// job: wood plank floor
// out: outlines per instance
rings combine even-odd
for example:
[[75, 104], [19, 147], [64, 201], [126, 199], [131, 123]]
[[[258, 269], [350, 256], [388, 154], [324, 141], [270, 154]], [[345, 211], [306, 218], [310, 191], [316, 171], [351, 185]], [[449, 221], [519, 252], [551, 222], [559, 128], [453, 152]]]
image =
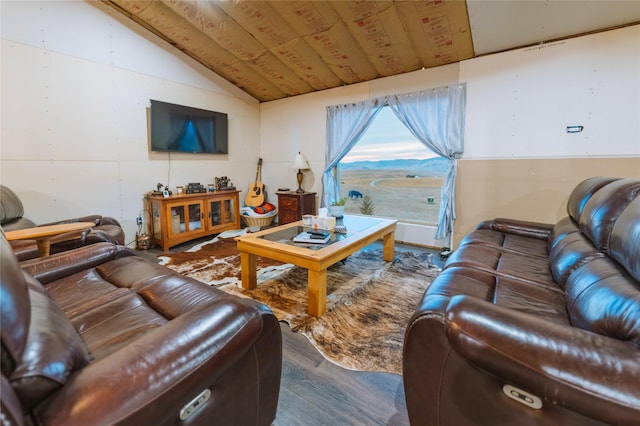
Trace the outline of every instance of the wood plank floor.
[[[287, 324], [281, 322], [283, 345], [283, 369], [277, 416], [273, 426], [327, 425], [372, 426], [377, 425], [400, 426], [409, 424], [406, 408], [402, 376], [389, 373], [374, 373], [349, 370], [338, 366], [325, 359], [303, 335], [292, 332]], [[436, 250], [427, 249], [400, 244], [396, 244], [396, 250], [401, 251], [432, 252], [435, 265], [441, 266]], [[202, 239], [171, 248], [170, 252], [180, 252], [213, 237]], [[157, 249], [135, 251], [144, 257], [157, 260], [156, 256], [164, 252]]]
[[402, 377], [397, 374], [361, 372], [344, 369], [326, 360], [303, 335], [292, 332], [287, 324], [281, 323], [283, 342], [283, 371], [277, 416], [273, 426], [326, 425], [408, 425]]

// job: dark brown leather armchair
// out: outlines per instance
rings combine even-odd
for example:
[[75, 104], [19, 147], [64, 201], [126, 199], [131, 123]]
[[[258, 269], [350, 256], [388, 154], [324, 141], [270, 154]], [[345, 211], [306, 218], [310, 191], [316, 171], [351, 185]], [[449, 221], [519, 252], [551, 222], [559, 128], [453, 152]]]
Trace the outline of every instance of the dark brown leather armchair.
[[45, 257], [18, 263], [4, 235], [0, 232], [1, 357], [2, 378], [0, 392], [2, 423], [50, 425], [106, 425], [119, 424], [142, 425], [270, 425], [276, 414], [282, 364], [281, 334], [278, 321], [268, 308], [251, 300], [232, 296], [202, 283], [179, 275], [164, 267], [135, 255], [131, 250], [108, 243], [99, 243]]
[[406, 331], [403, 358], [403, 374], [408, 413], [412, 425], [589, 425], [596, 424], [637, 425], [640, 421], [640, 180], [596, 177], [582, 182], [572, 192], [567, 205], [569, 216], [552, 225], [502, 219], [484, 222], [464, 238], [421, 299]]
[[[97, 225], [88, 231], [63, 234], [51, 238], [50, 253], [56, 253], [89, 244], [100, 242], [109, 242], [115, 244], [123, 245], [125, 241], [124, 231], [118, 221], [114, 218], [98, 215], [91, 215], [36, 225], [33, 221], [25, 217], [23, 204], [17, 194], [8, 187], [0, 185], [0, 224], [3, 230], [8, 231], [48, 225], [78, 222], [92, 222]], [[12, 249], [20, 261], [38, 257], [37, 243], [33, 240], [10, 241]]]

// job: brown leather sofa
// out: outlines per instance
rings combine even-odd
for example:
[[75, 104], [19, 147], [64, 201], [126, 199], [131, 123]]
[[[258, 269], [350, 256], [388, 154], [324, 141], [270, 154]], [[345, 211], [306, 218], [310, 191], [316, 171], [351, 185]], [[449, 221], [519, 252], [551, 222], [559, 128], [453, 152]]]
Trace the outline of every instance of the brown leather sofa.
[[482, 223], [463, 240], [447, 261], [442, 272], [425, 292], [406, 330], [403, 359], [403, 377], [409, 417], [412, 425], [588, 425], [595, 424], [640, 425], [640, 180], [597, 177], [579, 183], [568, 198], [568, 216], [555, 224], [540, 224], [507, 219], [497, 219]]
[[270, 425], [276, 415], [282, 364], [281, 333], [277, 319], [266, 307], [251, 300], [232, 296], [200, 282], [181, 276], [162, 266], [137, 256], [130, 249], [108, 243], [99, 243], [41, 258], [18, 262], [4, 236], [0, 231], [1, 323], [1, 363], [2, 377], [0, 392], [2, 424], [21, 425], [212, 425]]
[[[96, 226], [87, 231], [62, 234], [51, 238], [51, 245], [50, 252], [55, 253], [99, 242], [108, 242], [121, 245], [125, 244], [125, 237], [123, 229], [117, 220], [113, 218], [99, 215], [91, 215], [36, 225], [33, 221], [25, 217], [23, 204], [16, 193], [4, 185], [0, 185], [0, 225], [4, 231], [8, 231], [48, 225], [78, 222], [94, 222]], [[22, 240], [9, 242], [19, 260], [24, 260], [38, 257], [37, 242], [33, 240]]]

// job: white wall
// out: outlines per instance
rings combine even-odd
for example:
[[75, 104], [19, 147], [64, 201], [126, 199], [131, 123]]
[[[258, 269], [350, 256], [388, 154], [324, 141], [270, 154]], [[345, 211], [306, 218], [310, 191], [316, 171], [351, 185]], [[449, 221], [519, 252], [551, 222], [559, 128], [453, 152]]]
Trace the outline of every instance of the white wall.
[[[536, 49], [524, 49], [469, 60], [465, 62], [261, 104], [150, 34], [138, 28], [100, 2], [56, 1], [1, 1], [1, 60], [0, 181], [20, 194], [29, 217], [39, 223], [81, 214], [100, 213], [121, 219], [129, 242], [135, 237], [135, 219], [142, 207], [142, 195], [160, 182], [173, 186], [194, 181], [208, 183], [216, 176], [228, 175], [243, 191], [254, 178], [257, 158], [264, 158], [263, 177], [271, 202], [278, 187], [296, 188], [295, 172], [291, 167], [296, 151], [303, 151], [313, 168], [305, 174], [304, 189], [320, 193], [324, 159], [326, 106], [467, 81], [468, 94], [465, 161], [484, 159], [621, 156], [640, 157], [640, 25], [574, 39]], [[151, 98], [230, 113], [230, 155], [224, 156], [171, 155], [148, 152], [146, 111]], [[397, 239], [435, 246], [432, 229], [400, 226]], [[585, 125], [583, 133], [566, 135], [565, 125]]]
[[[257, 101], [145, 31], [136, 27], [101, 2], [55, 1], [34, 2], [2, 1], [0, 5], [2, 24], [2, 90], [1, 131], [1, 182], [19, 194], [25, 206], [26, 216], [39, 223], [95, 213], [111, 216], [122, 222], [128, 242], [134, 241], [136, 229], [135, 220], [143, 207], [142, 196], [159, 182], [173, 187], [190, 182], [210, 183], [215, 176], [228, 176], [242, 189], [253, 179], [259, 148], [259, 105]], [[229, 113], [230, 154], [225, 156], [151, 153], [148, 148], [147, 112], [151, 98]]]
[[[265, 159], [265, 182], [272, 182], [271, 191], [280, 186], [295, 187], [295, 173], [289, 167], [296, 152], [300, 149], [309, 159], [312, 170], [306, 173], [304, 189], [321, 193], [324, 161], [326, 106], [352, 102], [394, 93], [401, 93], [463, 82], [467, 82], [467, 103], [464, 160], [508, 158], [567, 157], [640, 157], [640, 26], [626, 28], [568, 40], [539, 48], [530, 48], [486, 56], [446, 66], [266, 103], [260, 105], [260, 135], [262, 155]], [[401, 224], [396, 235], [397, 240], [425, 245], [444, 246], [445, 242], [432, 240], [435, 234], [432, 229]], [[576, 134], [566, 134], [566, 125], [584, 125], [584, 132]]]
[[[464, 61], [460, 68], [460, 80], [468, 82], [465, 145], [464, 159], [501, 158], [624, 156], [640, 156], [640, 25], [617, 30]], [[581, 133], [567, 133], [566, 126], [585, 126]]]

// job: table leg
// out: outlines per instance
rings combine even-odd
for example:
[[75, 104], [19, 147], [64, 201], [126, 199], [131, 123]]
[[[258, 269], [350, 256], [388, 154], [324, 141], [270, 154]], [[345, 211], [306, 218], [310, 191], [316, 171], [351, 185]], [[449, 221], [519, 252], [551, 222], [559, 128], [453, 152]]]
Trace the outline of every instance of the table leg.
[[42, 238], [36, 240], [38, 251], [40, 257], [44, 257], [49, 256], [50, 252], [50, 239], [48, 238]]
[[243, 289], [248, 290], [255, 289], [257, 286], [257, 263], [256, 256], [252, 254], [244, 252], [240, 252], [241, 266], [241, 280]]
[[326, 309], [327, 273], [326, 269], [319, 271], [308, 270], [308, 313], [315, 317], [319, 317], [323, 315]]
[[395, 238], [394, 240], [395, 231], [383, 236], [383, 259], [386, 261], [393, 261], [395, 254]]

